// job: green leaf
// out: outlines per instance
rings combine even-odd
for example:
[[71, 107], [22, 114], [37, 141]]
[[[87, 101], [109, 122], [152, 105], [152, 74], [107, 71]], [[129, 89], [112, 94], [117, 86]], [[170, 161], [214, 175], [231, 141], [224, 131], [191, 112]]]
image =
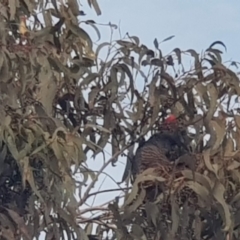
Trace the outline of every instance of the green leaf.
[[88, 76], [83, 78], [83, 81], [80, 82], [80, 86], [88, 85], [97, 78], [100, 77], [100, 74], [96, 73], [90, 73]]
[[134, 48], [136, 46], [135, 43], [127, 41], [121, 40], [117, 40], [116, 42], [121, 46], [128, 48], [126, 49]]
[[93, 50], [92, 49], [93, 44], [91, 39], [87, 32], [78, 26], [72, 23], [68, 23], [69, 27], [69, 28], [72, 32], [73, 33], [77, 36], [78, 36], [83, 40], [85, 41], [85, 45], [89, 47], [89, 50]]
[[162, 42], [160, 43], [168, 41], [175, 37], [175, 35], [173, 35], [169, 37], [164, 39], [165, 40], [160, 41]]
[[128, 32], [127, 34], [130, 39], [133, 39], [137, 46], [138, 45], [139, 47], [140, 42], [139, 38], [136, 36], [129, 36]]
[[100, 44], [99, 44], [97, 48], [96, 49], [96, 56], [98, 56], [101, 49], [106, 46], [111, 46], [111, 44], [107, 42], [105, 42]]
[[90, 7], [93, 6], [95, 10], [95, 11], [99, 17], [100, 14], [101, 16], [101, 11], [99, 6], [97, 2], [97, 0], [88, 0], [89, 5]]
[[154, 43], [155, 48], [158, 49], [159, 47], [158, 41], [155, 37], [153, 44]]
[[91, 26], [96, 32], [98, 37], [97, 41], [99, 41], [101, 37], [101, 35], [99, 30], [96, 26], [94, 22], [90, 21], [85, 21], [86, 24]]

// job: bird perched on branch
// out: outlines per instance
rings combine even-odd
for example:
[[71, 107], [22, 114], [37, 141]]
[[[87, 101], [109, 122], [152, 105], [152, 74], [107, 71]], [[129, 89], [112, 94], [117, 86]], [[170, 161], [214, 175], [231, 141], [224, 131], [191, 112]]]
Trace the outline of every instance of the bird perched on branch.
[[186, 133], [186, 131], [179, 128], [178, 121], [174, 115], [170, 115], [161, 126], [161, 131], [155, 134], [146, 142], [141, 144], [137, 150], [132, 162], [132, 172], [134, 179], [138, 173], [139, 174], [145, 170], [149, 168], [153, 168], [157, 171], [162, 174], [167, 171], [167, 167], [172, 166], [171, 162], [175, 161], [182, 155], [188, 152], [188, 149], [184, 140], [184, 136]]

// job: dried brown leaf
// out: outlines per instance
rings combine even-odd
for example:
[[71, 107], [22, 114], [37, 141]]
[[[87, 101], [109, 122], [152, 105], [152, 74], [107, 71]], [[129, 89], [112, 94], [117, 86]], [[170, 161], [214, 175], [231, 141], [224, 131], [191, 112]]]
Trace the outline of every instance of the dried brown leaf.
[[155, 95], [156, 84], [159, 78], [158, 73], [158, 71], [153, 78], [149, 86], [149, 102], [151, 107], [155, 107], [154, 106], [156, 103], [156, 93]]
[[128, 49], [133, 48], [135, 47], [135, 43], [127, 41], [121, 40], [117, 40], [116, 42], [121, 46], [128, 48]]
[[148, 221], [153, 223], [156, 228], [157, 226], [157, 224], [158, 218], [160, 214], [159, 210], [156, 204], [149, 202], [147, 202], [145, 206], [145, 208], [147, 216]]
[[30, 234], [24, 221], [23, 217], [20, 217], [19, 214], [12, 210], [7, 208], [8, 213], [11, 217], [13, 221], [17, 224], [18, 228], [25, 237], [26, 239], [31, 240], [32, 238]]
[[29, 157], [23, 157], [25, 158], [21, 159], [21, 162], [23, 166], [23, 183], [25, 184], [26, 180], [28, 182], [31, 187], [31, 188], [33, 191], [38, 197], [43, 204], [44, 202], [44, 200], [42, 196], [35, 183], [35, 182], [32, 169], [30, 168], [29, 161]]
[[78, 0], [68, 0], [68, 5], [70, 8], [74, 16], [76, 16], [80, 15], [79, 6], [78, 2], [76, 1]]
[[211, 120], [213, 116], [216, 111], [216, 110], [218, 106], [217, 102], [218, 98], [218, 93], [216, 87], [212, 84], [208, 84], [207, 87], [208, 93], [209, 91], [210, 100], [210, 104], [209, 108], [207, 112], [206, 120], [207, 122]]
[[135, 224], [133, 224], [131, 234], [132, 235], [137, 239], [144, 239], [142, 240], [146, 239], [146, 237], [143, 230], [139, 225]]
[[144, 200], [146, 196], [146, 190], [142, 188], [136, 198], [131, 205], [126, 207], [125, 210], [126, 214], [129, 214], [135, 211], [136, 211], [137, 208], [141, 205], [142, 205]]
[[52, 27], [52, 18], [51, 11], [47, 10], [43, 12], [43, 16], [46, 27]]
[[[225, 226], [224, 227], [223, 231], [229, 231], [230, 227], [231, 229], [232, 222], [232, 218], [229, 207], [224, 198], [225, 190], [226, 190], [224, 186], [218, 181], [216, 181], [213, 191], [213, 195], [216, 200], [220, 203], [224, 213], [224, 216], [222, 216], [224, 221]], [[220, 213], [221, 215], [221, 212]]]
[[80, 86], [88, 85], [97, 78], [101, 76], [97, 73], [90, 73], [88, 76], [83, 78], [83, 81], [80, 82]]
[[181, 50], [179, 48], [175, 48], [173, 51], [175, 52], [178, 59], [178, 64], [181, 64], [182, 63], [181, 54]]
[[173, 194], [171, 194], [171, 213], [172, 225], [171, 232], [173, 236], [175, 235], [178, 229], [180, 221], [179, 222], [180, 218], [179, 213], [180, 210], [178, 204], [176, 202], [176, 196]]
[[182, 171], [183, 176], [187, 179], [195, 181], [202, 185], [210, 192], [211, 192], [212, 187], [212, 183], [210, 179], [208, 177], [201, 174], [197, 172], [194, 172], [190, 170], [189, 170], [186, 169]]
[[93, 228], [93, 223], [89, 223], [87, 224], [86, 225], [86, 226], [84, 230], [86, 233], [86, 234], [90, 235], [88, 234], [92, 234]]
[[134, 82], [132, 74], [130, 70], [126, 64], [119, 64], [118, 67], [119, 67], [126, 73], [129, 78], [129, 88], [128, 92], [130, 89], [131, 93], [131, 97], [130, 104], [132, 104], [134, 96]]
[[216, 164], [212, 164], [210, 160], [210, 149], [208, 149], [203, 152], [203, 156], [204, 162], [208, 170], [214, 173], [217, 178], [218, 175], [218, 170], [219, 170]]
[[1, 60], [2, 64], [0, 71], [0, 74], [1, 82], [5, 82], [4, 83], [8, 82], [8, 81], [10, 77], [9, 70], [11, 69], [8, 67], [12, 65], [10, 64], [8, 59], [6, 55], [3, 53], [2, 57], [0, 57], [4, 59]]
[[18, 5], [16, 0], [9, 0], [8, 3], [10, 10], [10, 20], [15, 20], [15, 17], [17, 5]]
[[205, 204], [207, 204], [207, 206], [211, 206], [211, 202], [210, 193], [207, 189], [207, 188], [203, 186], [196, 182], [192, 181], [188, 181], [184, 184], [188, 187], [191, 188], [194, 192], [198, 194], [203, 201], [204, 199]]
[[84, 30], [78, 26], [74, 24], [70, 23], [68, 23], [69, 27], [69, 28], [72, 32], [73, 33], [77, 36], [79, 36], [82, 40], [82, 44], [83, 42], [84, 46], [88, 48], [88, 51], [92, 51], [92, 48], [93, 44], [91, 39], [88, 33]]
[[216, 133], [216, 140], [212, 148], [213, 151], [219, 148], [223, 141], [225, 134], [225, 127], [224, 125], [220, 126], [217, 122], [212, 120], [211, 122], [210, 120], [210, 125], [214, 130]]
[[232, 157], [234, 153], [234, 142], [233, 140], [230, 136], [226, 138], [225, 139], [223, 143], [224, 158], [225, 157]]

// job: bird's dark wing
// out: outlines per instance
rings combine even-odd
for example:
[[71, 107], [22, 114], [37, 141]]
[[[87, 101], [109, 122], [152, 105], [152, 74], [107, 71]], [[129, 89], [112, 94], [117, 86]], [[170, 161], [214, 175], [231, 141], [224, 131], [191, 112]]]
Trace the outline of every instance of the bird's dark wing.
[[[140, 173], [149, 168], [153, 168], [155, 169], [167, 167], [171, 165], [170, 162], [175, 160], [177, 159], [179, 154], [180, 154], [180, 147], [177, 142], [173, 135], [168, 134], [158, 133], [159, 134], [155, 134], [147, 141], [141, 146], [137, 149], [135, 156], [132, 163], [132, 172], [134, 176]], [[173, 152], [177, 150], [175, 158], [171, 158], [171, 152]]]

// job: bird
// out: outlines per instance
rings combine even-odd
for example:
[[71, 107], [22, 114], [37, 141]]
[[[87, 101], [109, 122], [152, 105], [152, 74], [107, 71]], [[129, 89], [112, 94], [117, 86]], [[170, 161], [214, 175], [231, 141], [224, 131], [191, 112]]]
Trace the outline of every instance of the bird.
[[164, 122], [161, 127], [161, 131], [155, 134], [149, 138], [146, 142], [142, 143], [138, 148], [134, 157], [132, 161], [132, 171], [133, 179], [135, 179], [137, 175], [149, 168], [152, 168], [159, 172], [159, 174], [165, 174], [169, 171], [168, 169], [173, 167], [172, 163], [178, 159], [182, 155], [188, 152], [188, 149], [184, 141], [184, 136], [186, 133], [186, 131], [179, 128], [177, 119], [174, 115], [170, 115]]

